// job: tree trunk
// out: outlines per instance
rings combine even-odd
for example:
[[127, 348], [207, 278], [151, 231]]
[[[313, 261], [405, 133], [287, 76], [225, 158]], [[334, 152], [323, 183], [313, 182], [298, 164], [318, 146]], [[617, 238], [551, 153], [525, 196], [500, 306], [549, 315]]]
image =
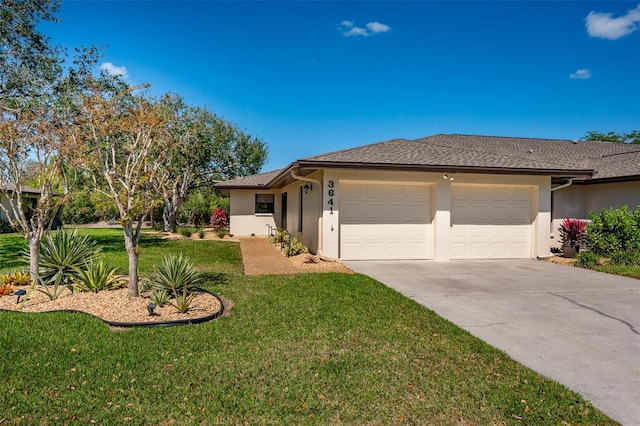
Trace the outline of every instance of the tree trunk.
[[138, 280], [138, 261], [139, 257], [138, 250], [138, 242], [133, 232], [132, 223], [128, 223], [123, 227], [125, 239], [125, 244], [128, 257], [128, 295], [131, 297], [139, 297]]
[[174, 205], [167, 205], [166, 202], [164, 207], [163, 212], [164, 232], [176, 232], [177, 226], [177, 222], [178, 208]]
[[30, 275], [32, 280], [36, 280], [39, 273], [40, 242], [39, 239], [34, 237], [28, 239], [29, 250], [30, 256]]

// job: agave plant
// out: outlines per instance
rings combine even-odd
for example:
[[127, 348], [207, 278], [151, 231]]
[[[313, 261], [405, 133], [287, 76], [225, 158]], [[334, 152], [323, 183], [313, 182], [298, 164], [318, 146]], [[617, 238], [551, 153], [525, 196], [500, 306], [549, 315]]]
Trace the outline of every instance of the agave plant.
[[124, 278], [115, 274], [116, 268], [112, 268], [102, 259], [98, 260], [92, 259], [86, 265], [86, 269], [75, 268], [76, 276], [75, 289], [80, 292], [91, 292], [98, 293], [98, 291], [115, 289], [121, 287], [125, 282]]
[[78, 235], [77, 230], [71, 231], [50, 232], [45, 239], [41, 242], [39, 272], [39, 278], [45, 283], [52, 283], [57, 281], [59, 285], [71, 286], [78, 277], [78, 270], [83, 268], [91, 261], [97, 259], [100, 249], [96, 246], [96, 242], [87, 235], [85, 236]]
[[168, 302], [173, 306], [181, 313], [187, 312], [193, 299], [193, 294], [198, 288], [197, 286], [201, 280], [201, 277], [190, 262], [188, 257], [170, 255], [164, 257], [156, 269], [150, 273], [148, 279], [149, 287], [154, 290], [163, 290], [172, 295], [173, 300]]

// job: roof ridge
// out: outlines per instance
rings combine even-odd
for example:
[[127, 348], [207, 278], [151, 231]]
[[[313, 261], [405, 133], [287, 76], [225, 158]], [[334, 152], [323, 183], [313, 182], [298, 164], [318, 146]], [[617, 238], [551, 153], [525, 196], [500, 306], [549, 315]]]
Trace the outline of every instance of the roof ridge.
[[540, 140], [538, 141], [562, 141], [575, 143], [576, 142], [586, 142], [586, 141], [567, 139], [543, 138], [530, 137], [508, 136], [500, 136], [480, 135], [462, 134], [456, 133], [451, 134], [440, 134], [434, 135], [431, 137], [440, 135], [447, 136], [461, 136], [465, 137], [488, 138], [514, 139]]
[[629, 151], [612, 153], [613, 154], [607, 154], [600, 157], [597, 158], [605, 158], [612, 157], [620, 155], [627, 155], [635, 153], [640, 153], [640, 145], [637, 150], [633, 150]]

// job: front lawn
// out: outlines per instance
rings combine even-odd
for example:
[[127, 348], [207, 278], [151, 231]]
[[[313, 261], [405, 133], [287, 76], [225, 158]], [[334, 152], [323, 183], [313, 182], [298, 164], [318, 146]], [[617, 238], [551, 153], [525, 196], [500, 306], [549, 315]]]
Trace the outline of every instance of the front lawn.
[[[198, 268], [209, 273], [209, 288], [234, 302], [230, 315], [208, 323], [181, 327], [111, 331], [101, 321], [88, 315], [63, 313], [35, 314], [0, 312], [0, 424], [91, 424], [242, 424], [615, 424], [573, 392], [525, 367], [423, 307], [374, 280], [361, 275], [325, 274], [249, 277], [242, 275], [238, 243], [211, 241], [164, 241], [149, 235], [140, 260], [151, 263], [164, 254], [183, 252], [192, 257]], [[114, 259], [125, 255], [110, 232], [92, 230]]]
[[599, 265], [593, 268], [594, 270], [605, 273], [613, 274], [638, 279], [640, 279], [640, 265], [614, 265], [609, 264], [605, 265]]

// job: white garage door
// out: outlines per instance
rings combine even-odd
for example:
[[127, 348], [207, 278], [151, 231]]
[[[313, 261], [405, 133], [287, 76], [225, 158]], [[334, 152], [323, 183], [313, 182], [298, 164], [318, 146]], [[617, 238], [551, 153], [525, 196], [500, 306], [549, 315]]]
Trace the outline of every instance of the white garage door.
[[499, 186], [491, 187], [466, 185], [452, 185], [451, 192], [451, 259], [519, 258], [530, 258], [532, 251], [532, 218], [531, 207], [532, 191], [531, 187]]
[[430, 259], [432, 255], [432, 236], [430, 194], [430, 186], [425, 184], [405, 184], [340, 182], [340, 258], [346, 260], [417, 259]]

